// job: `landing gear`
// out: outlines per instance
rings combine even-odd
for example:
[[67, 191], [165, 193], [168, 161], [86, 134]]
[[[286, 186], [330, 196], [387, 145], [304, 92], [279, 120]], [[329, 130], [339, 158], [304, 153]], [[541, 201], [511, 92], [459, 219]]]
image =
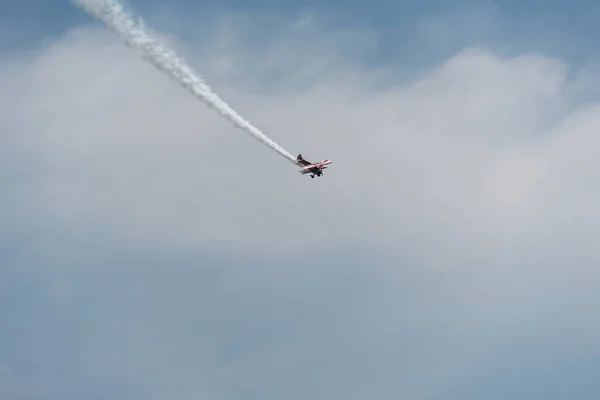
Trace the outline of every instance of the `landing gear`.
[[315, 175], [313, 174], [314, 175], [310, 175], [310, 177], [314, 179]]

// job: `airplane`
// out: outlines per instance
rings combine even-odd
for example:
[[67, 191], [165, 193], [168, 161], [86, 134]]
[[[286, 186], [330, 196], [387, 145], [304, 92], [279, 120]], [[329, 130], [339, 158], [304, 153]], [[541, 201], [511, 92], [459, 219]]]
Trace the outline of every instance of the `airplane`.
[[296, 160], [298, 165], [303, 168], [299, 171], [302, 174], [306, 174], [310, 173], [311, 178], [314, 178], [316, 174], [316, 176], [322, 176], [324, 168], [325, 169], [329, 167], [327, 166], [333, 162], [329, 160], [325, 160], [316, 163], [312, 163], [304, 159], [299, 153]]

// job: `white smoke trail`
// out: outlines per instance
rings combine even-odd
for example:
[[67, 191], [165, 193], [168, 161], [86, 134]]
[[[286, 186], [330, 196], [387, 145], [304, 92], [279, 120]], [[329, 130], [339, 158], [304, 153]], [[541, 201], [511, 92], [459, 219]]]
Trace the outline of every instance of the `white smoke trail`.
[[255, 138], [295, 164], [296, 160], [292, 155], [239, 115], [226, 103], [218, 97], [204, 81], [184, 60], [163, 44], [159, 40], [151, 31], [144, 26], [142, 20], [134, 21], [132, 16], [128, 14], [123, 5], [117, 0], [70, 0], [76, 5], [103, 22], [112, 29], [124, 40], [126, 44], [140, 51], [142, 57], [156, 68], [168, 76], [199, 99], [228, 119], [238, 127], [249, 133]]

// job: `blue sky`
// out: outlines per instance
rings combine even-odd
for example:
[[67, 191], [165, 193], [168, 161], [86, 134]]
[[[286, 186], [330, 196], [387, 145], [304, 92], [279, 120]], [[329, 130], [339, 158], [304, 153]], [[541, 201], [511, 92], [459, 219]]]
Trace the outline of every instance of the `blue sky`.
[[[383, 62], [389, 62], [389, 56], [409, 63], [415, 58], [428, 60], [428, 56], [411, 51], [406, 54], [406, 49], [417, 26], [424, 20], [441, 20], [457, 31], [452, 34], [453, 43], [445, 43], [445, 51], [438, 53], [439, 49], [429, 49], [430, 56], [447, 57], [462, 45], [480, 44], [504, 46], [514, 50], [536, 50], [577, 60], [584, 60], [596, 53], [597, 19], [600, 12], [595, 2], [584, 0], [572, 3], [556, 0], [523, 2], [519, 1], [492, 1], [468, 0], [412, 2], [378, 0], [367, 2], [323, 1], [243, 1], [239, 0], [191, 2], [183, 0], [159, 1], [140, 1], [132, 0], [127, 3], [143, 14], [158, 7], [178, 13], [187, 10], [177, 23], [166, 25], [159, 13], [155, 19], [149, 18], [157, 28], [167, 27], [176, 35], [184, 27], [193, 26], [207, 16], [229, 12], [277, 14], [283, 16], [307, 11], [316, 13], [328, 20], [325, 29], [358, 28], [375, 30], [379, 36], [378, 49]], [[34, 43], [42, 37], [63, 33], [74, 24], [84, 23], [87, 19], [67, 1], [38, 2], [33, 0], [2, 0], [3, 20], [24, 25], [36, 33], [28, 36], [28, 44]], [[3, 43], [20, 44], [19, 37], [3, 37]]]
[[598, 211], [600, 84], [595, 40], [600, 9], [590, 1], [482, 2], [469, 1], [389, 2], [204, 1], [130, 1], [131, 6], [168, 39], [232, 106], [281, 145], [312, 160], [328, 158], [335, 162], [322, 179], [309, 179], [148, 66], [114, 34], [66, 1], [2, 1], [0, 56], [0, 244], [0, 398], [15, 399], [366, 399], [598, 399], [600, 358]]

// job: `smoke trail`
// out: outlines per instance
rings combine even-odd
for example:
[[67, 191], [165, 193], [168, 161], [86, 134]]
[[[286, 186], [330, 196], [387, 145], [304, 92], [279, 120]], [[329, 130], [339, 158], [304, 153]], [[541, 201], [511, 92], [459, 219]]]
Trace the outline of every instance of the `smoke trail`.
[[128, 14], [123, 5], [117, 0], [70, 0], [76, 5], [100, 20], [119, 35], [127, 44], [141, 52], [142, 57], [156, 68], [168, 76], [199, 99], [228, 119], [238, 127], [249, 133], [255, 138], [276, 151], [281, 155], [296, 164], [295, 158], [288, 152], [235, 112], [229, 105], [219, 98], [197, 73], [180, 57], [163, 44], [159, 40], [149, 29], [145, 28], [141, 20], [135, 21], [132, 16]]

